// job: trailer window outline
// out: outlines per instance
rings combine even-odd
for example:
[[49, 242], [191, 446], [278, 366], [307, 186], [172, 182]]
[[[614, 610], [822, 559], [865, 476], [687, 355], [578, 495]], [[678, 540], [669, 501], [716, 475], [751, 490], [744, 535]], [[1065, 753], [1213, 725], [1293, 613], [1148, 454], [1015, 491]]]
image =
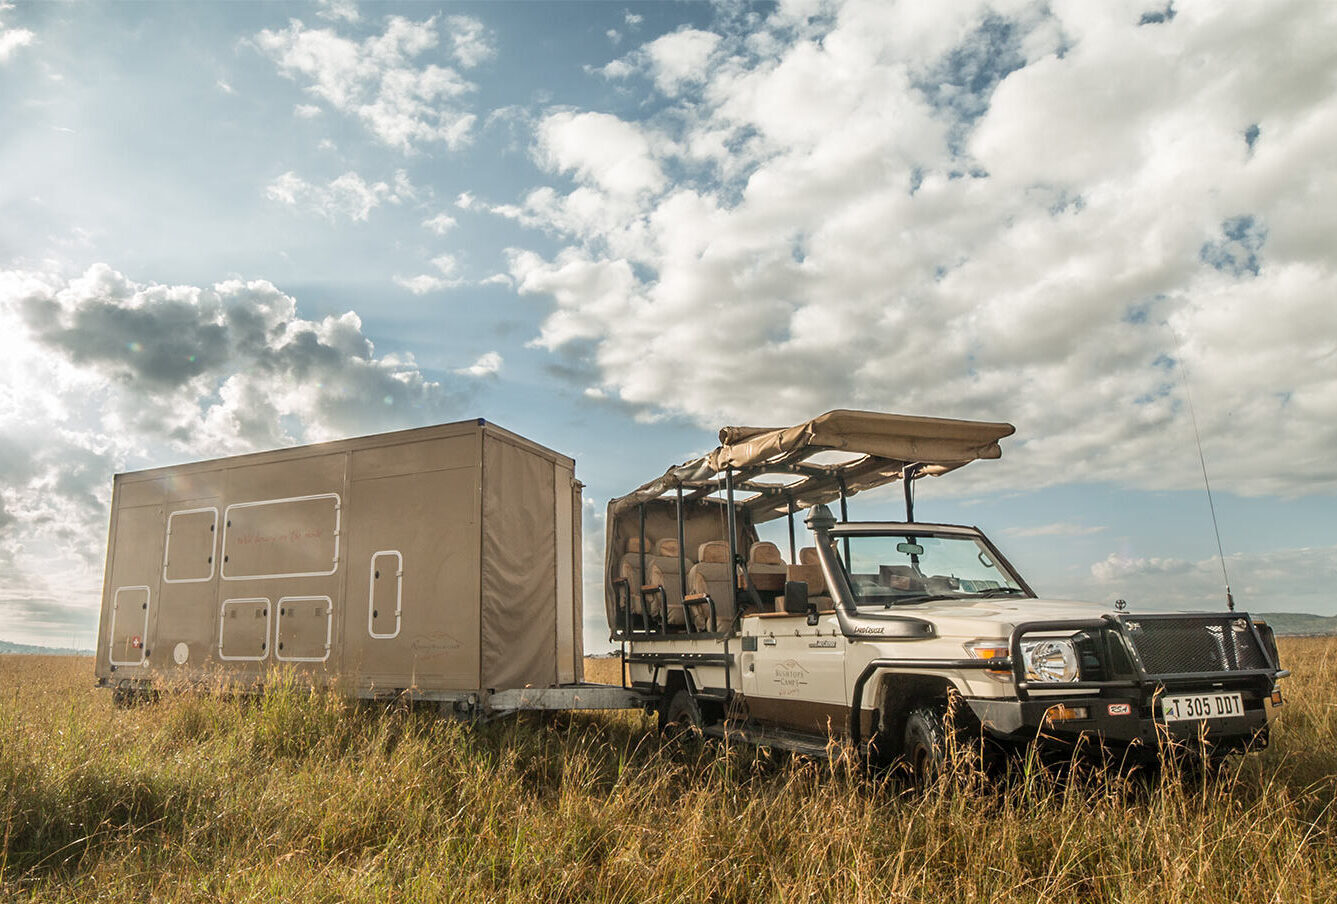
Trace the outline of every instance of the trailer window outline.
[[[220, 660], [229, 661], [264, 661], [268, 658], [270, 647], [270, 634], [273, 621], [272, 607], [268, 598], [233, 598], [224, 600], [220, 607], [220, 618], [218, 651]], [[230, 656], [223, 653], [223, 635], [227, 606], [235, 603], [262, 603], [266, 605], [265, 615], [266, 621], [264, 635], [264, 653], [259, 656]]]
[[[370, 637], [378, 639], [393, 639], [399, 635], [401, 628], [402, 602], [403, 556], [399, 550], [381, 550], [372, 554], [369, 565], [368, 630]], [[377, 559], [383, 556], [394, 556], [396, 560], [395, 577], [395, 627], [392, 633], [379, 633], [375, 631], [373, 614], [377, 610], [375, 589], [378, 571], [376, 565]]]
[[[288, 662], [324, 662], [328, 660], [330, 654], [332, 641], [332, 602], [331, 597], [322, 595], [307, 595], [282, 597], [275, 604], [280, 608], [274, 623], [274, 655], [277, 660]], [[308, 601], [323, 601], [326, 605], [325, 613], [326, 619], [326, 637], [324, 647], [324, 655], [320, 657], [296, 657], [283, 655], [280, 648], [281, 623], [287, 603]]]
[[[113, 592], [113, 600], [111, 621], [109, 627], [109, 664], [116, 666], [139, 666], [144, 664], [146, 658], [145, 653], [147, 646], [146, 636], [151, 602], [151, 589], [146, 585], [121, 586]], [[120, 602], [120, 595], [126, 591], [140, 591], [144, 591], [143, 616], [143, 626], [139, 635], [141, 642], [139, 649], [140, 656], [138, 660], [116, 660], [115, 655], [116, 623]]]
[[[342, 506], [340, 494], [334, 493], [326, 493], [302, 496], [252, 501], [228, 505], [224, 512], [223, 544], [222, 548], [224, 559], [220, 572], [221, 578], [226, 581], [281, 579], [307, 577], [319, 577], [333, 575], [338, 569], [340, 551]], [[326, 571], [256, 575], [230, 575], [226, 573], [227, 557], [227, 542], [233, 509], [247, 508], [287, 503], [309, 501], [320, 499], [334, 499], [334, 552], [331, 568]]]
[[[181, 510], [168, 513], [164, 545], [163, 568], [163, 582], [173, 584], [207, 582], [213, 579], [216, 569], [218, 526], [219, 513], [216, 506]], [[170, 553], [170, 544], [172, 533], [172, 519], [179, 515], [194, 514], [203, 512], [210, 512], [214, 515], [213, 525], [210, 531], [210, 538], [209, 573], [206, 577], [170, 579], [167, 575]]]

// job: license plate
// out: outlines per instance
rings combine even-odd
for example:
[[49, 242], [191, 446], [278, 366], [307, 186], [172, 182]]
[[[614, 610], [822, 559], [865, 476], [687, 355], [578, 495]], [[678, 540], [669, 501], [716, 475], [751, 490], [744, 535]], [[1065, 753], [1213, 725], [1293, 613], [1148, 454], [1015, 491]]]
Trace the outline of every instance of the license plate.
[[1161, 698], [1161, 709], [1166, 722], [1243, 716], [1242, 696], [1238, 693], [1221, 693], [1172, 696]]

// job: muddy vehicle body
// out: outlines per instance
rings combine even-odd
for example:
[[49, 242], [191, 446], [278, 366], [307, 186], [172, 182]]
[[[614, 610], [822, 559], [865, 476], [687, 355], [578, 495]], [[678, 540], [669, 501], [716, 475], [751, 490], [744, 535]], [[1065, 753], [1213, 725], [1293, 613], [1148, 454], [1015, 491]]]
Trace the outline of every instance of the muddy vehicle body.
[[[837, 410], [789, 429], [724, 428], [719, 449], [609, 503], [606, 574], [608, 617], [632, 688], [657, 700], [663, 726], [688, 726], [711, 735], [812, 752], [825, 751], [833, 738], [880, 762], [901, 758], [924, 770], [942, 758], [948, 732], [962, 731], [1002, 748], [1035, 742], [1064, 749], [1085, 741], [1124, 755], [1153, 756], [1171, 740], [1214, 756], [1266, 745], [1268, 726], [1281, 705], [1280, 670], [1271, 629], [1246, 613], [1139, 611], [1039, 597], [979, 528], [915, 520], [913, 486], [924, 477], [939, 476], [976, 459], [999, 458], [998, 440], [1014, 432], [1012, 426]], [[903, 482], [907, 519], [897, 522], [849, 522], [848, 497], [897, 479]], [[787, 517], [790, 550], [757, 539], [757, 524]], [[812, 545], [799, 547], [795, 522], [801, 511]]]

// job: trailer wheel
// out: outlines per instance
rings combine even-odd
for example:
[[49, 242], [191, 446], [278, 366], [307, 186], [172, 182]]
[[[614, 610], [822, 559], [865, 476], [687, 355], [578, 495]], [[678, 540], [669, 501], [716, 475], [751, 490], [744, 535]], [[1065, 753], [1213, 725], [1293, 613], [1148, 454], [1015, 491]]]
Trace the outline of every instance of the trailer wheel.
[[680, 688], [661, 701], [659, 712], [659, 731], [667, 737], [700, 737], [703, 733], [703, 720], [700, 708], [694, 696], [685, 688]]
[[905, 760], [915, 784], [924, 788], [932, 783], [943, 769], [947, 756], [948, 743], [946, 725], [948, 713], [945, 704], [937, 703], [913, 709], [906, 718], [903, 748]]

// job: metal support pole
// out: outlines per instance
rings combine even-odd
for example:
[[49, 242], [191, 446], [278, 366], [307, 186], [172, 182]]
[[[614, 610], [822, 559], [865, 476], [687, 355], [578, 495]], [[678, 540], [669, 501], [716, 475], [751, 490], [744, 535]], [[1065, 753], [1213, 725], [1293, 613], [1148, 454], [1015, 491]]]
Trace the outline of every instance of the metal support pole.
[[[840, 510], [842, 523], [848, 523], [847, 490], [847, 486], [843, 475], [839, 475], [838, 478]], [[850, 541], [847, 536], [843, 541], [843, 554], [847, 572], [851, 567]]]
[[918, 466], [911, 464], [906, 464], [902, 470], [902, 476], [906, 513], [906, 523], [914, 523], [913, 489], [912, 482]]
[[738, 613], [737, 586], [737, 535], [734, 504], [733, 479], [733, 468], [727, 468], [725, 475], [727, 504], [727, 522], [730, 562], [730, 592], [731, 606], [734, 613]]
[[[632, 594], [640, 601], [643, 617], [647, 619], [646, 623], [642, 625], [642, 630], [648, 633], [651, 627], [648, 620], [648, 610], [645, 604], [644, 593], [642, 589], [648, 579], [646, 571], [646, 537], [645, 524], [646, 518], [645, 503], [641, 502], [638, 507], [639, 513], [639, 587], [628, 587], [628, 608], [630, 609]], [[630, 628], [630, 613], [627, 621]]]
[[676, 491], [677, 502], [677, 535], [679, 550], [679, 565], [680, 587], [683, 599], [687, 597], [687, 571], [685, 563], [685, 534], [683, 504], [683, 490], [680, 482]]
[[796, 549], [796, 542], [794, 518], [795, 510], [795, 504], [793, 498], [789, 496], [787, 513], [790, 556], [790, 564], [799, 564]]

